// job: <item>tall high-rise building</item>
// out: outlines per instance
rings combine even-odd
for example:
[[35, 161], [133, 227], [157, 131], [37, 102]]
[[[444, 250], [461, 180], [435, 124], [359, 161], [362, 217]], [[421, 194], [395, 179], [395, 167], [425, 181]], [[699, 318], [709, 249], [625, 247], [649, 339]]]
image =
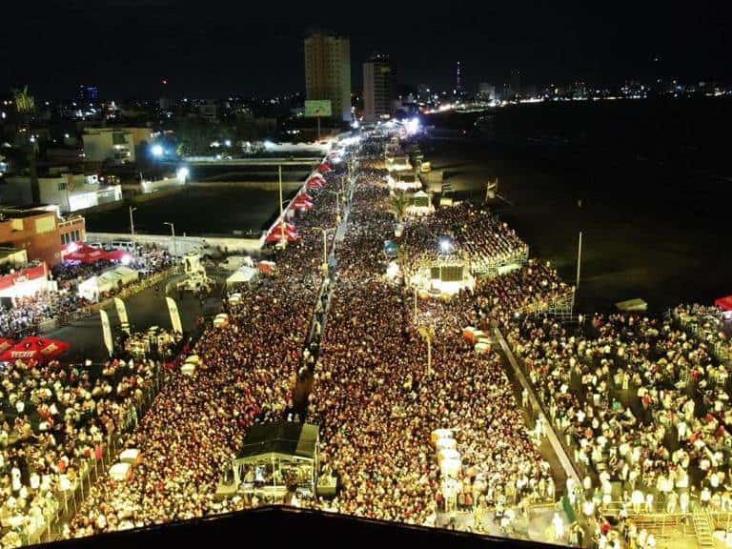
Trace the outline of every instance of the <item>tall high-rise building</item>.
[[375, 122], [384, 115], [388, 115], [392, 113], [395, 90], [395, 70], [388, 56], [376, 54], [370, 57], [363, 65], [364, 119], [368, 122]]
[[463, 94], [463, 88], [462, 69], [461, 62], [457, 60], [456, 67], [456, 86], [455, 84], [454, 94], [459, 96]]
[[315, 32], [305, 38], [305, 57], [306, 100], [330, 100], [333, 118], [337, 118], [345, 121], [351, 121], [351, 79], [350, 56], [350, 42], [348, 38], [320, 32]]

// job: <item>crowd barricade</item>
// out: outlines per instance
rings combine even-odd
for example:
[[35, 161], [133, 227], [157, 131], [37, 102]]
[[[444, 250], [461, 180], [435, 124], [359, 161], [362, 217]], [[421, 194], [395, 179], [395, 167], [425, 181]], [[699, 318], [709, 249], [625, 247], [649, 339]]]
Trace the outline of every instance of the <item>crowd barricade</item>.
[[698, 316], [691, 314], [679, 314], [678, 310], [676, 309], [667, 313], [667, 318], [675, 321], [688, 332], [700, 341], [703, 341], [710, 345], [713, 355], [719, 362], [728, 364], [732, 363], [732, 347], [731, 343], [723, 344], [719, 341], [709, 342], [704, 329], [697, 320]]

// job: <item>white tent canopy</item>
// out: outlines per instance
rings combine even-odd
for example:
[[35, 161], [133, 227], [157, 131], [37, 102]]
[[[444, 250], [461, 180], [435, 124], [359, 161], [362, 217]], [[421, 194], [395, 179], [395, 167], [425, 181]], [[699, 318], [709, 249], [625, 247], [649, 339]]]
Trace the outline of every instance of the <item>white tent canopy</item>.
[[78, 296], [94, 302], [98, 301], [101, 294], [116, 289], [121, 285], [124, 286], [139, 279], [139, 275], [138, 271], [122, 265], [120, 265], [101, 274], [93, 276], [79, 284], [78, 289]]
[[245, 283], [250, 281], [258, 274], [258, 270], [252, 266], [242, 265], [231, 275], [227, 278], [226, 282], [227, 286], [228, 286], [240, 283]]

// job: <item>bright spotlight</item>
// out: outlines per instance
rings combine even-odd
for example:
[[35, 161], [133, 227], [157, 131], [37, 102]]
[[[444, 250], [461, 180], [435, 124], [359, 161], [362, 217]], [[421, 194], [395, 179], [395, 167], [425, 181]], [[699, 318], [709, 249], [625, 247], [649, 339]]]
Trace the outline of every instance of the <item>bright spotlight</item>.
[[232, 145], [232, 141], [227, 139], [224, 143], [226, 147], [231, 147]]
[[408, 135], [415, 135], [419, 130], [420, 126], [420, 122], [418, 118], [412, 118], [406, 122], [406, 130]]
[[164, 153], [164, 149], [162, 145], [158, 144], [154, 144], [151, 148], [151, 152], [154, 157], [158, 158], [162, 157]]
[[442, 239], [439, 244], [440, 246], [440, 250], [444, 253], [448, 253], [452, 250], [452, 246], [451, 242], [447, 239]]
[[184, 166], [181, 167], [177, 169], [177, 178], [181, 183], [185, 183], [188, 178], [190, 175], [190, 171], [188, 167]]

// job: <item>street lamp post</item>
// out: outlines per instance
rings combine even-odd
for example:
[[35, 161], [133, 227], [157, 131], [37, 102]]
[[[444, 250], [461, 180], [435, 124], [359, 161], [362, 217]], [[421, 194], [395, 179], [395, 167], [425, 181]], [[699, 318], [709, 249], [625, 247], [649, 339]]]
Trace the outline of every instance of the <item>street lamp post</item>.
[[319, 227], [315, 227], [316, 230], [322, 231], [323, 237], [323, 258], [322, 269], [325, 274], [328, 268], [327, 249], [327, 232], [331, 229]]
[[416, 285], [412, 288], [414, 288], [414, 310], [413, 321], [416, 325], [417, 320], [418, 310], [418, 290]]
[[135, 232], [134, 222], [133, 213], [137, 208], [130, 206], [129, 207], [129, 216], [130, 230], [130, 234], [134, 236]]
[[329, 193], [337, 195], [336, 196], [336, 218], [337, 224], [340, 224], [341, 218], [341, 205], [340, 203], [341, 199], [342, 191], [336, 191], [328, 190]]
[[579, 232], [578, 245], [577, 265], [576, 282], [576, 289], [578, 289], [580, 284], [581, 270], [582, 243], [582, 239], [583, 235], [582, 231]]
[[285, 221], [283, 213], [283, 193], [282, 170], [282, 165], [278, 163], [278, 176], [279, 198], [280, 221], [281, 233], [280, 243], [285, 247], [287, 242], [285, 235]]
[[174, 223], [170, 222], [164, 222], [164, 225], [166, 225], [170, 226], [171, 230], [172, 244], [173, 254], [177, 256], [177, 244], [175, 232], [175, 228]]
[[427, 375], [431, 377], [432, 371], [432, 362], [431, 343], [435, 336], [435, 331], [434, 326], [428, 325], [421, 325], [418, 330], [419, 334], [425, 339], [427, 346]]

